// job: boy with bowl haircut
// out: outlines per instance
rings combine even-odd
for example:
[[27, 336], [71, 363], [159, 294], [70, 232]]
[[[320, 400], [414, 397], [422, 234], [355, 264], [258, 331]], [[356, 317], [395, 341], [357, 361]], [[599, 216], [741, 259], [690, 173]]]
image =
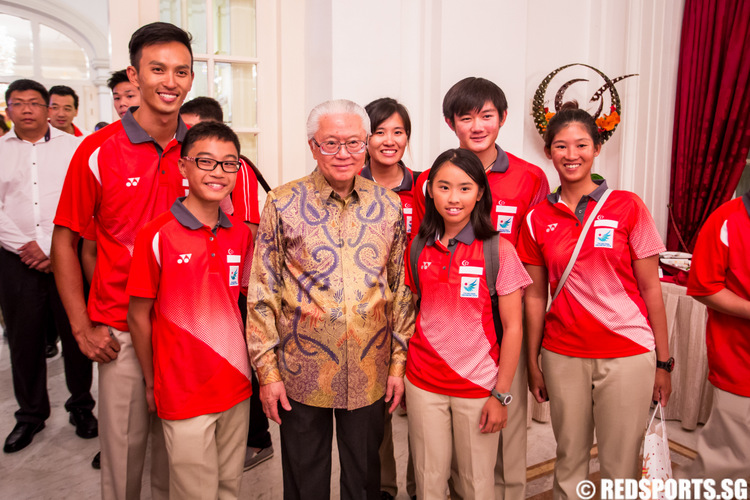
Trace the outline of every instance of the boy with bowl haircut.
[[251, 388], [250, 367], [238, 304], [240, 288], [247, 285], [253, 246], [251, 232], [242, 221], [227, 215], [220, 209], [220, 203], [233, 189], [239, 167], [239, 139], [229, 127], [217, 122], [203, 122], [189, 129], [182, 144], [179, 168], [190, 186], [186, 198], [178, 198], [169, 210], [145, 225], [136, 238], [127, 291], [130, 296], [128, 322], [135, 350], [143, 372], [149, 409], [162, 419], [169, 461], [170, 498], [237, 498], [244, 464]]
[[[500, 235], [516, 246], [521, 224], [530, 208], [544, 200], [550, 192], [548, 180], [541, 168], [503, 150], [496, 143], [500, 130], [507, 118], [508, 106], [505, 94], [494, 82], [478, 77], [467, 77], [454, 84], [445, 95], [443, 102], [443, 114], [446, 123], [457, 136], [460, 148], [472, 151], [480, 160], [485, 169], [491, 190], [492, 202], [491, 221]], [[525, 498], [526, 472], [527, 400], [528, 393], [525, 352], [523, 348], [511, 389], [513, 404], [508, 407], [508, 425], [501, 433], [495, 472], [495, 497], [507, 500], [521, 500]], [[414, 188], [414, 230], [417, 232], [425, 211], [425, 186], [429, 173], [428, 169], [418, 179]], [[462, 493], [451, 487], [451, 498], [463, 498]], [[451, 481], [454, 486], [459, 481]]]

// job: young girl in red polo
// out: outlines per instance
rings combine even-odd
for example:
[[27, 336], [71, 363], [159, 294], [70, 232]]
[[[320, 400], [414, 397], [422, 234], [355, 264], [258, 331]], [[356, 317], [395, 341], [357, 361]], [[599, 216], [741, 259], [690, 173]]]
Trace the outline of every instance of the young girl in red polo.
[[[489, 184], [480, 161], [471, 151], [453, 148], [441, 154], [433, 164], [428, 177], [425, 217], [414, 243], [424, 238], [425, 244], [415, 266], [411, 265], [409, 251], [407, 271], [414, 292], [421, 294], [415, 334], [410, 340], [406, 372], [406, 395], [409, 412], [409, 433], [416, 475], [418, 499], [445, 498], [454, 448], [459, 472], [459, 484], [455, 485], [464, 498], [494, 498], [494, 470], [500, 430], [507, 424], [507, 404], [512, 404], [511, 383], [517, 365], [522, 339], [521, 289], [531, 283], [512, 245], [504, 239], [499, 238], [496, 287], [503, 336], [499, 343], [494, 326], [491, 299], [485, 275], [484, 247], [495, 233], [490, 218], [491, 200]], [[412, 267], [417, 269], [418, 276], [412, 277]]]
[[[545, 139], [545, 152], [559, 174], [561, 188], [529, 212], [521, 232], [517, 251], [534, 283], [526, 291], [525, 304], [528, 350], [529, 387], [538, 402], [549, 398], [552, 425], [557, 444], [553, 498], [577, 498], [576, 485], [587, 478], [591, 446], [596, 431], [601, 478], [641, 478], [639, 452], [652, 399], [666, 406], [671, 390], [670, 375], [673, 362], [669, 356], [666, 319], [658, 273], [658, 254], [665, 250], [650, 213], [638, 196], [627, 191], [609, 190], [605, 181], [592, 181], [591, 172], [594, 160], [601, 150], [602, 140], [593, 116], [569, 102], [549, 121]], [[554, 295], [548, 313], [548, 282]], [[580, 245], [577, 257], [572, 258], [576, 245]], [[570, 261], [575, 262], [564, 279]]]

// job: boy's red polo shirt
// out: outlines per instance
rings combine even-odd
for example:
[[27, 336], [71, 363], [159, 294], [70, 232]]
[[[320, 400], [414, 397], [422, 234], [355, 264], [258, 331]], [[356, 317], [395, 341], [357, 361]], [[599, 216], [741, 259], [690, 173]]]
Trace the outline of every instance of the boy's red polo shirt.
[[[414, 210], [414, 190], [413, 171], [408, 168], [400, 161], [398, 166], [402, 169], [403, 177], [401, 184], [397, 187], [391, 190], [398, 194], [401, 201], [406, 231], [408, 236], [408, 241], [411, 241], [417, 232], [418, 226], [414, 226], [413, 222]], [[369, 164], [368, 162], [360, 172], [360, 175], [374, 182], [378, 182], [373, 179]]]
[[[523, 220], [530, 208], [543, 201], [550, 192], [549, 185], [546, 175], [539, 167], [506, 152], [496, 145], [497, 158], [487, 175], [492, 195], [492, 211], [491, 216], [494, 227], [498, 230], [501, 236], [508, 239], [515, 247]], [[429, 173], [429, 169], [418, 178], [414, 191], [415, 218], [414, 235], [417, 232], [425, 211], [425, 191]]]
[[[485, 275], [483, 241], [476, 239], [470, 222], [446, 247], [439, 241], [428, 241], [418, 260], [418, 268], [421, 292], [420, 308], [416, 323], [416, 330], [409, 343], [406, 375], [411, 383], [424, 390], [435, 393], [466, 398], [488, 397], [497, 380], [500, 347], [497, 342], [490, 298]], [[496, 282], [496, 290], [499, 295], [506, 295], [529, 285], [531, 281], [511, 244], [502, 238], [499, 241], [499, 270]], [[411, 276], [410, 250], [406, 250], [406, 282], [411, 284], [412, 292], [417, 292]]]
[[[651, 328], [645, 303], [641, 296], [631, 261], [656, 255], [665, 250], [650, 213], [638, 196], [626, 191], [613, 191], [590, 228], [575, 264], [561, 292], [546, 315], [542, 347], [550, 351], [567, 356], [590, 358], [609, 358], [629, 356], [648, 352], [655, 348], [653, 332]], [[546, 267], [552, 295], [573, 252], [585, 221], [606, 189], [606, 182], [599, 181], [600, 185], [590, 195], [583, 197], [575, 211], [583, 216], [581, 220], [560, 199], [559, 193], [550, 194], [546, 202], [539, 204], [530, 211], [522, 228], [517, 248], [521, 260], [526, 264]]]
[[54, 223], [69, 228], [79, 234], [85, 234], [93, 216], [96, 225], [97, 259], [88, 305], [89, 316], [94, 322], [108, 325], [123, 331], [128, 331], [126, 319], [129, 298], [125, 291], [135, 238], [142, 226], [159, 214], [167, 211], [176, 198], [184, 195], [183, 178], [178, 169], [181, 143], [187, 130], [181, 119], [174, 137], [164, 150], [143, 130], [129, 111], [122, 119], [85, 138], [72, 158], [63, 187]]
[[239, 218], [244, 221], [254, 224], [259, 224], [260, 220], [258, 197], [258, 180], [252, 168], [246, 163], [244, 159], [240, 159], [241, 163], [241, 167], [237, 174], [236, 183], [231, 196], [234, 209], [234, 216]]
[[250, 367], [238, 301], [241, 286], [247, 286], [253, 247], [251, 232], [243, 222], [222, 212], [215, 231], [199, 222], [178, 199], [170, 210], [145, 225], [137, 239], [127, 289], [128, 295], [155, 299], [152, 315], [152, 337], [154, 368], [154, 394], [159, 417], [171, 420], [183, 419], [227, 410], [249, 397], [251, 392]]
[[[688, 296], [706, 296], [715, 294], [726, 288], [744, 300], [750, 300], [750, 192], [721, 206], [710, 215], [699, 234], [694, 251], [688, 281]], [[706, 334], [709, 368], [709, 381], [719, 389], [750, 398], [750, 321], [709, 308]]]

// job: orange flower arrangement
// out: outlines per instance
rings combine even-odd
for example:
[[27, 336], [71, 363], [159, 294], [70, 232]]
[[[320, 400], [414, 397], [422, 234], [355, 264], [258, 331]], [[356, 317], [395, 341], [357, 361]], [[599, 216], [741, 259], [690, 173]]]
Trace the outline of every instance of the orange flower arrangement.
[[614, 106], [611, 106], [609, 115], [605, 114], [601, 116], [595, 120], [597, 126], [600, 132], [611, 131], [615, 129], [616, 125], [620, 123], [620, 116]]

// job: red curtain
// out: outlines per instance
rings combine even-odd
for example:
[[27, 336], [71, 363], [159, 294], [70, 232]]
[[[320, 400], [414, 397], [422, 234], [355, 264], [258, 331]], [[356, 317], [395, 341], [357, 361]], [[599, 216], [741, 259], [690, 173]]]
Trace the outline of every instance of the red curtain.
[[673, 250], [692, 251], [698, 232], [707, 218], [717, 207], [731, 198], [741, 176], [750, 146], [750, 6], [749, 0], [686, 0], [682, 27], [673, 140], [670, 197], [670, 213], [666, 248]]

